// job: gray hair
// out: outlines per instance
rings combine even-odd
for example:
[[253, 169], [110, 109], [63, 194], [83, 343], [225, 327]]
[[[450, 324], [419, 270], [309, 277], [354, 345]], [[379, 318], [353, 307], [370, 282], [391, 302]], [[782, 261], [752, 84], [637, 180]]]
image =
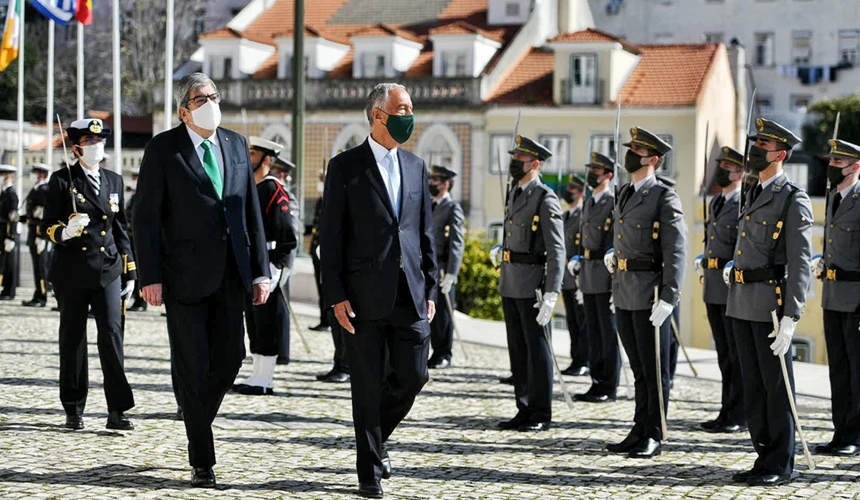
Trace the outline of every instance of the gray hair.
[[376, 84], [368, 96], [365, 111], [368, 122], [372, 125], [372, 108], [380, 108], [386, 104], [391, 90], [398, 89], [407, 90], [402, 84], [387, 82], [389, 83], [380, 83]]
[[217, 92], [217, 87], [211, 78], [203, 72], [195, 72], [187, 75], [180, 80], [178, 89], [175, 94], [175, 98], [177, 109], [185, 106], [188, 102], [190, 95], [193, 90], [211, 85]]

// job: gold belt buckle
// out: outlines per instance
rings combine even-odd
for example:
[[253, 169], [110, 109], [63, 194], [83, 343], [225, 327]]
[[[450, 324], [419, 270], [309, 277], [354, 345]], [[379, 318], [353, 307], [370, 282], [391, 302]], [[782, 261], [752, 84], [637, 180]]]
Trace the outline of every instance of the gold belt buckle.
[[503, 250], [502, 258], [503, 262], [510, 262], [510, 250]]
[[836, 270], [831, 268], [827, 269], [826, 268], [826, 273], [825, 278], [828, 280], [836, 280]]
[[621, 271], [627, 271], [627, 259], [618, 259], [618, 269]]
[[708, 258], [708, 269], [718, 269], [719, 265], [718, 258]]
[[743, 284], [744, 282], [744, 277], [743, 270], [739, 270], [735, 269], [734, 272], [735, 282]]
[[590, 249], [584, 249], [584, 258], [586, 259], [590, 259], [591, 257], [591, 253]]

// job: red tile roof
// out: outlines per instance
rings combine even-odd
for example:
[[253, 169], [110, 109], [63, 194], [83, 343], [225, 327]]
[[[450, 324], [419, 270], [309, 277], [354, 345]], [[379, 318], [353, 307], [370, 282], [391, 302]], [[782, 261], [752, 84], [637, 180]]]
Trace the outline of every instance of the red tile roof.
[[243, 39], [263, 44], [274, 46], [276, 45], [274, 41], [271, 37], [245, 31], [243, 32], [230, 28], [225, 27], [199, 35], [199, 39]]
[[277, 78], [277, 73], [279, 56], [276, 52], [269, 57], [251, 76], [252, 78], [261, 79], [273, 79]]
[[504, 41], [500, 33], [496, 32], [491, 32], [474, 26], [464, 21], [456, 21], [452, 23], [440, 25], [429, 30], [430, 35], [468, 34], [469, 35], [477, 34], [500, 43]]
[[638, 53], [638, 47], [620, 38], [608, 33], [596, 29], [588, 28], [588, 29], [576, 32], [568, 33], [562, 33], [549, 40], [549, 42], [612, 42], [621, 44], [627, 50], [634, 53]]
[[554, 62], [554, 52], [533, 47], [529, 52], [523, 54], [518, 62], [514, 64], [491, 95], [490, 101], [499, 104], [532, 104], [551, 105], [553, 101], [552, 93]]
[[397, 36], [415, 42], [423, 43], [423, 39], [415, 34], [402, 29], [397, 28], [387, 24], [380, 23], [375, 25], [367, 26], [356, 30], [351, 33], [351, 36]]

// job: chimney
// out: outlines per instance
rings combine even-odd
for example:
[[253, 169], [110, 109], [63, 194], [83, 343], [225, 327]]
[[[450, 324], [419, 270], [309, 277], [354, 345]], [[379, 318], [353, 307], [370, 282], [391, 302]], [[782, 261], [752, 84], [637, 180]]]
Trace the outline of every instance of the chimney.
[[559, 33], [570, 33], [584, 30], [588, 28], [594, 28], [595, 24], [591, 10], [587, 0], [558, 0], [558, 27]]
[[730, 42], [727, 48], [727, 54], [731, 70], [736, 92], [736, 136], [735, 145], [745, 145], [747, 131], [745, 129], [747, 122], [748, 113], [753, 111], [747, 107], [749, 106], [748, 100], [750, 92], [748, 88], [748, 83], [749, 79], [747, 69], [745, 51], [745, 47], [739, 42], [737, 38], [733, 38]]

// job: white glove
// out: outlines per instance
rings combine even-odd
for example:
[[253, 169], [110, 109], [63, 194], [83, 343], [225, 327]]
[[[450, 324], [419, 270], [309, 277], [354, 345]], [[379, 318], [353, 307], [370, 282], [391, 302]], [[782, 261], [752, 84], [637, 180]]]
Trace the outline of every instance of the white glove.
[[550, 321], [558, 296], [558, 292], [549, 292], [545, 294], [541, 294], [540, 290], [536, 290], [537, 302], [534, 304], [534, 308], [539, 309], [536, 319], [537, 323], [541, 326], [545, 326]]
[[722, 275], [724, 283], [728, 286], [730, 283], [730, 279], [731, 273], [733, 269], [733, 260], [729, 260], [724, 267]]
[[704, 269], [703, 264], [704, 258], [703, 254], [700, 254], [695, 257], [694, 261], [694, 265], [696, 273], [700, 278], [704, 278]]
[[576, 302], [579, 306], [584, 304], [584, 299], [582, 291], [579, 289], [577, 289], [574, 294]]
[[42, 206], [37, 206], [34, 210], [33, 214], [33, 218], [38, 219], [43, 219], [44, 213], [44, 207]]
[[825, 271], [825, 267], [823, 259], [823, 254], [819, 253], [820, 254], [813, 255], [811, 262], [812, 273], [814, 277], [820, 277]]
[[449, 294], [455, 282], [455, 276], [451, 274], [446, 274], [442, 279], [439, 284], [441, 292], [446, 295]]
[[774, 331], [767, 337], [776, 339], [774, 341], [770, 346], [775, 356], [784, 356], [788, 351], [791, 345], [792, 338], [797, 324], [794, 320], [784, 315], [779, 324], [779, 332]]
[[660, 299], [652, 308], [652, 311], [649, 320], [653, 326], [657, 327], [661, 326], [672, 313], [674, 309], [674, 306]]
[[37, 238], [35, 244], [38, 255], [44, 252], [47, 246], [47, 244], [46, 240], [39, 238]]
[[606, 252], [603, 259], [605, 267], [610, 274], [614, 273], [616, 264], [616, 260], [614, 254], [614, 248], [609, 248]]
[[574, 276], [578, 274], [581, 269], [582, 262], [583, 256], [581, 255], [573, 255], [567, 264], [567, 269], [570, 274]]
[[4, 248], [5, 252], [12, 252], [15, 246], [15, 241], [12, 239], [5, 239], [4, 244]]
[[62, 231], [62, 239], [66, 240], [80, 236], [84, 228], [89, 224], [90, 220], [88, 214], [84, 213], [77, 213], [70, 216], [68, 224]]
[[615, 314], [614, 297], [613, 295], [610, 295], [609, 308], [612, 314]]
[[317, 246], [315, 249], [315, 253], [318, 260], [321, 259], [320, 254], [320, 246]]
[[122, 299], [129, 297], [132, 292], [133, 292], [135, 285], [135, 280], [128, 280], [122, 290], [120, 295]]
[[492, 247], [489, 252], [489, 257], [494, 267], [499, 267], [501, 263], [502, 259], [502, 253], [503, 249], [501, 244], [497, 244]]
[[270, 262], [269, 265], [271, 278], [268, 282], [268, 288], [270, 293], [274, 291], [278, 286], [280, 279], [281, 273], [281, 269], [277, 268], [275, 265]]

